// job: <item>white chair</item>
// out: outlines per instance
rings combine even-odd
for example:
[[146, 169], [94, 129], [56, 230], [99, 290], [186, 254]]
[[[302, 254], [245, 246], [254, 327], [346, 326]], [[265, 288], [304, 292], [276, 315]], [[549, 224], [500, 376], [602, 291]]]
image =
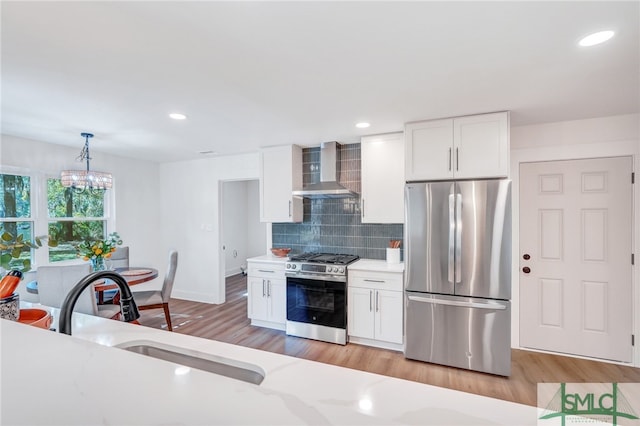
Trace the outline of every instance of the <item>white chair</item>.
[[167, 271], [164, 278], [162, 290], [136, 291], [132, 288], [133, 297], [139, 310], [163, 308], [164, 310], [168, 330], [172, 332], [172, 326], [168, 303], [169, 302], [174, 281], [177, 267], [178, 252], [175, 250], [170, 250], [169, 255], [169, 262]]
[[[63, 266], [42, 266], [37, 269], [38, 292], [40, 303], [47, 306], [61, 308], [62, 304], [70, 290], [83, 278], [91, 273], [91, 266], [88, 264]], [[91, 286], [83, 291], [78, 300], [73, 311], [91, 315], [109, 318], [114, 318], [118, 316], [120, 312], [120, 307], [115, 305], [98, 305], [94, 291]]]
[[117, 247], [115, 251], [112, 253], [111, 257], [107, 260], [107, 264], [110, 269], [114, 269], [124, 267], [129, 267], [129, 249], [128, 245], [123, 247]]
[[[123, 247], [117, 247], [115, 251], [112, 254], [110, 258], [106, 260], [106, 262], [108, 269], [127, 268], [129, 267], [129, 249], [128, 245]], [[102, 291], [98, 295], [98, 305], [109, 304], [113, 304], [113, 301], [116, 295], [120, 291], [117, 289]]]

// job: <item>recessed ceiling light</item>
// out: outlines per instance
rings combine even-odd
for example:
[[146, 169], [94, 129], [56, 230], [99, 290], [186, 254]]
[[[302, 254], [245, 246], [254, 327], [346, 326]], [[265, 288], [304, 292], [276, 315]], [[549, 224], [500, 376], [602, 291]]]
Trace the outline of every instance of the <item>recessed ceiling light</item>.
[[368, 128], [370, 125], [370, 123], [364, 122], [359, 122], [361, 123], [357, 123], [356, 126], [358, 128]]
[[176, 120], [183, 120], [187, 118], [186, 115], [179, 113], [171, 113], [170, 112], [169, 117]]
[[579, 45], [585, 47], [596, 45], [604, 42], [610, 39], [614, 36], [614, 31], [606, 30], [608, 31], [602, 31], [595, 33], [589, 35], [583, 38], [579, 41]]

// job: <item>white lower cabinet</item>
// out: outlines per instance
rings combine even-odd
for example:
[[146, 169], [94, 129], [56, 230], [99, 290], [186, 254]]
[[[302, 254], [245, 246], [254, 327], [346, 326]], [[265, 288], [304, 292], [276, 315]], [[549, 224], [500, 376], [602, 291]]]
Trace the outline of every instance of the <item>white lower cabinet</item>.
[[251, 320], [251, 324], [275, 329], [284, 330], [286, 321], [286, 279], [284, 275], [284, 262], [280, 263], [266, 262], [254, 262], [248, 261], [248, 277], [247, 281], [248, 293], [248, 316]]
[[398, 350], [402, 350], [403, 338], [403, 309], [402, 272], [386, 272], [353, 270], [349, 269], [348, 304], [348, 334], [350, 342]]

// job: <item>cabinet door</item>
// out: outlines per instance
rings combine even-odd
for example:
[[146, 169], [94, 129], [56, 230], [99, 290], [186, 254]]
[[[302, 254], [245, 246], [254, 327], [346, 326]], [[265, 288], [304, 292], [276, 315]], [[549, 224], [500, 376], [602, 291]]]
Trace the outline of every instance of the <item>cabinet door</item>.
[[302, 199], [298, 197], [292, 197], [292, 190], [302, 188], [302, 149], [298, 146], [293, 145], [265, 148], [261, 151], [260, 190], [260, 217], [262, 222], [302, 222]]
[[404, 143], [403, 132], [390, 134], [369, 136], [361, 138], [361, 223], [404, 223]]
[[403, 293], [395, 291], [377, 290], [375, 297], [375, 339], [399, 344], [403, 344]]
[[348, 335], [352, 336], [372, 339], [374, 336], [374, 324], [373, 301], [373, 290], [366, 288], [348, 287], [348, 316], [347, 321]]
[[266, 280], [260, 277], [256, 277], [248, 276], [248, 317], [252, 319], [261, 320], [268, 320], [268, 308], [266, 294]]
[[281, 279], [269, 279], [267, 282], [267, 298], [269, 306], [269, 321], [285, 324], [286, 322], [286, 281]]
[[453, 119], [443, 119], [405, 124], [405, 175], [406, 181], [414, 181], [438, 179], [447, 179], [453, 177]]
[[486, 114], [457, 118], [454, 121], [454, 174], [456, 178], [473, 178], [504, 177], [508, 176], [509, 158], [509, 115], [507, 111], [498, 113]]

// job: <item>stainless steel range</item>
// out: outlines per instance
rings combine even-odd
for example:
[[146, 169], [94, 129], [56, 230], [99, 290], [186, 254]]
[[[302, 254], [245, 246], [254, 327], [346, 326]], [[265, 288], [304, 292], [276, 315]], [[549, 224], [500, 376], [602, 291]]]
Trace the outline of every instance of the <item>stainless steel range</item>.
[[294, 336], [309, 338], [333, 343], [346, 344], [347, 338], [346, 330], [347, 326], [347, 265], [357, 260], [359, 256], [343, 254], [313, 253], [304, 253], [297, 255], [292, 255], [286, 265], [285, 271], [287, 287], [287, 311], [286, 334]]

